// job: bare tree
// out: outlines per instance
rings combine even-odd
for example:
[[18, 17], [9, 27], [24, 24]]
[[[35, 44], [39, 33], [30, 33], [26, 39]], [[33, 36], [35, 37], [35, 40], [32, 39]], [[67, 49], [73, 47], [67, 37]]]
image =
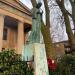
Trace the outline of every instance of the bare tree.
[[[68, 40], [70, 45], [71, 50], [74, 51], [75, 51], [75, 38], [73, 33], [71, 27], [69, 16], [70, 14], [66, 9], [64, 4], [64, 0], [56, 0], [57, 3], [64, 17], [65, 26], [66, 28], [66, 32], [68, 36]], [[74, 10], [74, 9], [73, 8], [73, 10]], [[68, 15], [68, 14], [69, 14], [69, 15]]]

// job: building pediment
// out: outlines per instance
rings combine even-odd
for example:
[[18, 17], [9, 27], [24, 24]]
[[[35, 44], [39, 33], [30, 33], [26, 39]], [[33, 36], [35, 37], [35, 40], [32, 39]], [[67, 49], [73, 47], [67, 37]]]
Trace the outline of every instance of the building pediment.
[[18, 10], [31, 16], [31, 14], [30, 9], [21, 2], [22, 1], [16, 0], [0, 0], [0, 2], [2, 2], [16, 9], [17, 10]]

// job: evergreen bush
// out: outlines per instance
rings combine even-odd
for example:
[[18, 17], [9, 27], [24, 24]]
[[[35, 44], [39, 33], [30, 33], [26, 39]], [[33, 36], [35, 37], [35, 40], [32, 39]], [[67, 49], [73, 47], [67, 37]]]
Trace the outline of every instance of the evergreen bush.
[[2, 50], [4, 51], [0, 52], [0, 75], [33, 75], [33, 68], [32, 67], [28, 67], [27, 63], [24, 61], [22, 61], [21, 56], [21, 55], [15, 53], [14, 50], [10, 50], [8, 49], [6, 50]]
[[75, 75], [75, 56], [68, 54], [70, 55], [65, 55], [61, 58], [60, 62], [57, 63], [57, 67], [56, 70], [52, 71], [54, 70], [49, 70], [49, 75]]

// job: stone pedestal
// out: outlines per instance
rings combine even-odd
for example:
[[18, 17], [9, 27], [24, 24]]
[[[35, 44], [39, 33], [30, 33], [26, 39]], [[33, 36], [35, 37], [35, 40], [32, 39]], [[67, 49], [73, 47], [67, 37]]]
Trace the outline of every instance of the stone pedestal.
[[[49, 75], [48, 70], [47, 60], [46, 55], [44, 44], [35, 43], [33, 44], [25, 45], [25, 46], [22, 56], [23, 54], [23, 59], [26, 60], [27, 58], [25, 57], [29, 56], [30, 57], [34, 55], [34, 64], [35, 74], [33, 75]], [[28, 53], [28, 51], [29, 51], [29, 52]], [[25, 54], [25, 52], [26, 52], [26, 53]]]

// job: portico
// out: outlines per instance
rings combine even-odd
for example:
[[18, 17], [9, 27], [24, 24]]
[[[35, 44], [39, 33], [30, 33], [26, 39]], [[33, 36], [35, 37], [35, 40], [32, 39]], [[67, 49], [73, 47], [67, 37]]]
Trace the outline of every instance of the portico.
[[31, 18], [31, 13], [29, 9], [25, 6], [21, 5], [21, 2], [18, 0], [10, 0], [12, 1], [6, 0], [0, 0], [0, 50], [1, 52], [2, 48], [8, 48], [15, 49], [18, 54], [21, 54], [21, 49], [22, 51], [23, 46], [25, 43], [25, 38], [28, 32], [31, 28], [32, 21]]

